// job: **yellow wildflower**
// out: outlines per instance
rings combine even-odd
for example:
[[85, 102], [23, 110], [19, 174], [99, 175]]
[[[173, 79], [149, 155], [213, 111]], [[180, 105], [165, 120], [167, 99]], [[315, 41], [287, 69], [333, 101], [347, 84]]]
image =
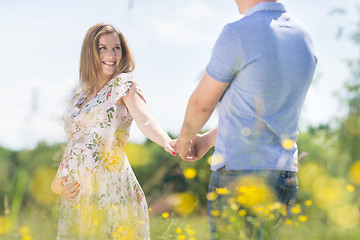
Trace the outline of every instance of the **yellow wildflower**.
[[285, 221], [286, 226], [287, 225], [291, 225], [292, 224], [292, 220], [290, 219], [289, 219]]
[[210, 213], [211, 216], [216, 216], [214, 217], [219, 216], [220, 216], [220, 211], [218, 210], [211, 210]]
[[244, 209], [241, 209], [239, 212], [240, 217], [241, 216], [245, 216], [247, 213], [248, 212]]
[[12, 225], [10, 219], [8, 217], [0, 216], [0, 234], [7, 233], [11, 231], [12, 227]]
[[355, 187], [354, 186], [349, 184], [349, 185], [346, 186], [346, 190], [349, 192], [355, 192]]
[[193, 168], [186, 168], [183, 173], [185, 177], [185, 178], [192, 179], [196, 177], [197, 175], [197, 170]]
[[239, 209], [239, 205], [235, 203], [232, 203], [230, 206], [231, 209], [235, 211], [237, 211]]
[[308, 220], [308, 217], [304, 215], [300, 215], [298, 218], [300, 222], [304, 222]]
[[28, 235], [29, 235], [30, 231], [28, 227], [23, 226], [23, 228], [22, 226], [19, 230], [19, 232], [22, 237]]
[[351, 165], [351, 166], [348, 172], [349, 178], [351, 182], [359, 186], [360, 186], [360, 160], [359, 160], [355, 162]]
[[216, 190], [217, 194], [221, 195], [225, 195], [229, 194], [229, 190], [226, 188], [217, 188]]
[[250, 175], [248, 176], [244, 176], [238, 179], [237, 183], [237, 194], [236, 198], [237, 202], [241, 205], [245, 205], [246, 207], [251, 208], [261, 205], [266, 206], [275, 202], [275, 196], [273, 192], [264, 180], [259, 178], [255, 176]]
[[174, 213], [181, 215], [186, 215], [190, 214], [194, 212], [198, 209], [198, 201], [197, 197], [194, 193], [190, 192], [185, 192], [181, 193], [177, 193], [172, 195], [169, 199], [173, 204], [173, 209]]
[[186, 235], [182, 234], [178, 236], [178, 239], [181, 240], [186, 239]]
[[206, 198], [207, 196], [207, 200], [212, 201], [214, 201], [217, 197], [217, 193], [213, 192], [209, 192], [208, 194], [207, 192]]
[[297, 214], [301, 213], [301, 206], [298, 204], [297, 204], [293, 206], [291, 210], [292, 213]]

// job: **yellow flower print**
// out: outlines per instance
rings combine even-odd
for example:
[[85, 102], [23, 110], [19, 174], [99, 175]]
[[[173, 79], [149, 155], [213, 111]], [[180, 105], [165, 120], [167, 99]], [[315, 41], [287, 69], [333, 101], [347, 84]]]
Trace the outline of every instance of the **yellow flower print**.
[[110, 172], [114, 172], [117, 169], [123, 165], [124, 161], [123, 156], [124, 158], [124, 151], [123, 151], [118, 148], [117, 148], [107, 152], [101, 152], [100, 154], [100, 158], [104, 167]]

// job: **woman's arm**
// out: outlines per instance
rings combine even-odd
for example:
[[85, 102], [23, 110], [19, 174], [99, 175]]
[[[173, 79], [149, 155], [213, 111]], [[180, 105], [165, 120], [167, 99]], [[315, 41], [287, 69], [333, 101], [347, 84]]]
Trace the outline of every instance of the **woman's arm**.
[[121, 98], [124, 103], [141, 131], [146, 137], [163, 147], [168, 152], [173, 155], [176, 154], [174, 150], [170, 145], [170, 143], [172, 140], [163, 129], [158, 121], [150, 114], [144, 101], [137, 93], [134, 84], [130, 89], [130, 90], [126, 95]]

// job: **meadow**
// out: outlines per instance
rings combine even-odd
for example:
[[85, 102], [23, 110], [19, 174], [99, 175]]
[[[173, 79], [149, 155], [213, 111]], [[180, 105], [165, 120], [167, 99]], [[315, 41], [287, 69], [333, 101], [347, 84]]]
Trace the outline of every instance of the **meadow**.
[[[347, 140], [341, 138], [343, 127], [336, 131], [326, 126], [320, 126], [301, 133], [297, 142], [300, 150], [299, 177], [300, 188], [298, 193], [297, 202], [291, 210], [291, 216], [280, 230], [279, 239], [312, 239], [324, 239], [328, 240], [337, 239], [358, 239], [360, 232], [360, 159], [353, 160], [351, 150], [359, 151], [355, 145], [352, 149]], [[209, 230], [206, 213], [206, 202], [215, 196], [207, 194], [207, 184], [210, 176], [209, 161], [212, 150], [203, 159], [194, 163], [183, 162], [179, 157], [173, 157], [164, 152], [162, 148], [147, 140], [144, 144], [128, 143], [127, 152], [135, 173], [146, 194], [150, 210], [151, 239], [197, 239], [204, 240], [209, 239]], [[55, 174], [64, 148], [63, 144], [51, 145], [40, 143], [34, 150], [12, 151], [4, 148], [0, 148], [0, 239], [42, 240], [56, 238], [59, 198], [50, 191], [50, 184]], [[274, 212], [272, 207], [263, 205], [258, 197], [251, 203], [263, 217], [271, 219]], [[261, 196], [263, 189], [252, 187], [255, 196]], [[246, 213], [237, 207], [235, 211], [238, 215], [246, 217]], [[213, 194], [219, 195], [227, 193], [223, 188]], [[360, 131], [352, 133], [354, 137], [359, 137]], [[240, 205], [239, 198], [234, 203]], [[238, 217], [233, 221], [241, 221]], [[351, 139], [351, 144], [357, 139]], [[344, 136], [349, 138], [349, 133]]]
[[[339, 94], [345, 114], [322, 125], [309, 127], [301, 131], [297, 140], [299, 151], [299, 189], [296, 203], [290, 210], [290, 218], [284, 222], [279, 235], [279, 240], [359, 240], [360, 232], [360, 58], [347, 61], [351, 77]], [[199, 161], [192, 163], [182, 161], [178, 156], [174, 157], [167, 153], [160, 147], [150, 141], [141, 144], [131, 143], [127, 145], [127, 154], [136, 175], [146, 195], [150, 211], [151, 239], [173, 239], [204, 240], [209, 239], [209, 230], [206, 213], [207, 200], [211, 201], [220, 195], [227, 194], [226, 189], [219, 189], [210, 194], [206, 193], [210, 175], [209, 165], [213, 149]], [[59, 198], [51, 192], [50, 185], [55, 175], [64, 150], [64, 144], [49, 145], [41, 141], [35, 148], [16, 151], [0, 147], [0, 240], [42, 240], [55, 239], [59, 206]], [[269, 203], [266, 198], [262, 198], [267, 189], [250, 181], [242, 194], [230, 199], [231, 211], [225, 217], [232, 223], [227, 230], [232, 230], [233, 226], [240, 228], [235, 239], [241, 239], [243, 219], [248, 217], [249, 212], [240, 206], [246, 205], [260, 219], [268, 221], [276, 217], [277, 212], [283, 214], [282, 207], [275, 203]], [[351, 37], [356, 46], [360, 46], [360, 23], [357, 23], [357, 29]], [[284, 142], [283, 148], [291, 148], [295, 142]], [[117, 239], [115, 231], [112, 239]], [[213, 215], [220, 215], [216, 211]]]

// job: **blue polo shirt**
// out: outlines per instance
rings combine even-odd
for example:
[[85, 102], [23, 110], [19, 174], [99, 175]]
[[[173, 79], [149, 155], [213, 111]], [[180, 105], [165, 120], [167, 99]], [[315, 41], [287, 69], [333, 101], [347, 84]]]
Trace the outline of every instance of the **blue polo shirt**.
[[307, 92], [312, 80], [317, 60], [314, 54], [313, 45], [306, 29], [299, 21], [289, 14], [281, 3], [269, 2], [262, 2], [252, 8], [238, 21], [225, 25], [214, 46], [211, 58], [206, 70], [211, 77], [220, 82], [230, 83], [219, 104], [218, 134], [211, 166], [213, 171], [225, 166], [227, 170], [272, 169], [298, 171], [297, 161], [298, 149], [296, 143], [298, 133], [297, 128], [302, 106]]

